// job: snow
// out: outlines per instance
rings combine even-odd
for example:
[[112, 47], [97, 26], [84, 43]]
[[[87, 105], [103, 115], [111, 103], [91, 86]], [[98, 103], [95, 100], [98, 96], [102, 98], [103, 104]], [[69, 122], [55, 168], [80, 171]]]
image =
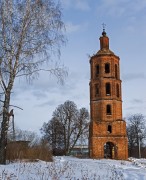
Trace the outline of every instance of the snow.
[[119, 160], [101, 159], [95, 160], [97, 159], [80, 159], [72, 157], [68, 157], [62, 156], [64, 157], [54, 157], [54, 161], [52, 162], [46, 162], [42, 161], [34, 162], [17, 162], [6, 165], [0, 165], [0, 180], [8, 179], [13, 180], [27, 180], [31, 179], [36, 180], [78, 180], [132, 180], [146, 180], [146, 159], [137, 159], [131, 158], [130, 157], [128, 161]]

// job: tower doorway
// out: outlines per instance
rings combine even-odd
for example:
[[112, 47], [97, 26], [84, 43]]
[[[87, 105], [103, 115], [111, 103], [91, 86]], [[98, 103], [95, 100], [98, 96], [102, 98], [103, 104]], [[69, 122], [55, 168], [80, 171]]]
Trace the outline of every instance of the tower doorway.
[[111, 142], [108, 142], [104, 144], [104, 158], [106, 158], [115, 159], [117, 155], [117, 149], [115, 145]]

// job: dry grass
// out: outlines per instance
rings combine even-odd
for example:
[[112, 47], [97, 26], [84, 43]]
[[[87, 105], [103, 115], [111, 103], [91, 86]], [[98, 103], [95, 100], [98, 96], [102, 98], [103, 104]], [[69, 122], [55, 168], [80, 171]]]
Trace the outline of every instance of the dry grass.
[[8, 144], [7, 149], [7, 160], [11, 162], [11, 161], [26, 159], [32, 161], [36, 161], [34, 160], [39, 159], [45, 161], [52, 161], [53, 157], [52, 159], [52, 154], [48, 147], [44, 144], [40, 145], [38, 145], [31, 147], [28, 146], [28, 141], [27, 143], [22, 141], [18, 141], [20, 142], [12, 142]]
[[0, 179], [14, 179], [12, 180], [26, 179], [31, 180], [29, 179], [42, 180], [58, 180], [65, 179], [72, 180], [70, 179], [79, 180], [124, 180], [124, 176], [121, 170], [116, 168], [109, 165], [101, 164], [97, 165], [95, 170], [92, 171], [91, 168], [82, 162], [74, 161], [65, 161], [61, 157], [61, 159], [56, 161], [54, 158], [54, 162], [41, 162], [43, 161], [35, 162], [23, 162], [15, 163], [11, 164], [11, 168], [10, 169], [5, 166], [3, 166], [0, 170]]

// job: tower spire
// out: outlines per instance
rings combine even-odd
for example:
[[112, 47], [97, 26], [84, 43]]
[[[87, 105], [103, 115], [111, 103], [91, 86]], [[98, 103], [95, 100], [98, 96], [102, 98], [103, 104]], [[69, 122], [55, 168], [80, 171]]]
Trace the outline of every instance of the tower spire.
[[103, 23], [102, 26], [103, 26], [103, 30], [102, 35], [105, 36], [106, 36], [106, 34], [105, 30], [106, 24]]
[[107, 24], [102, 23], [104, 24], [102, 24], [103, 28], [102, 36], [100, 38], [100, 49], [103, 50], [104, 49], [105, 50], [109, 50], [109, 39], [106, 35], [105, 29], [106, 25]]

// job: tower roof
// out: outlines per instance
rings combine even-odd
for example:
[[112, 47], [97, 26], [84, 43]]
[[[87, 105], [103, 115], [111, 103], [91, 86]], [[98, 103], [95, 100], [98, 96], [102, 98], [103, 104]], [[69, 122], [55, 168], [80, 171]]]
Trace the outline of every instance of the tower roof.
[[109, 40], [108, 35], [107, 37], [104, 27], [103, 29], [102, 35], [99, 39], [100, 41], [100, 49], [97, 53], [97, 55], [106, 54], [110, 54], [114, 55], [114, 54], [109, 48]]

